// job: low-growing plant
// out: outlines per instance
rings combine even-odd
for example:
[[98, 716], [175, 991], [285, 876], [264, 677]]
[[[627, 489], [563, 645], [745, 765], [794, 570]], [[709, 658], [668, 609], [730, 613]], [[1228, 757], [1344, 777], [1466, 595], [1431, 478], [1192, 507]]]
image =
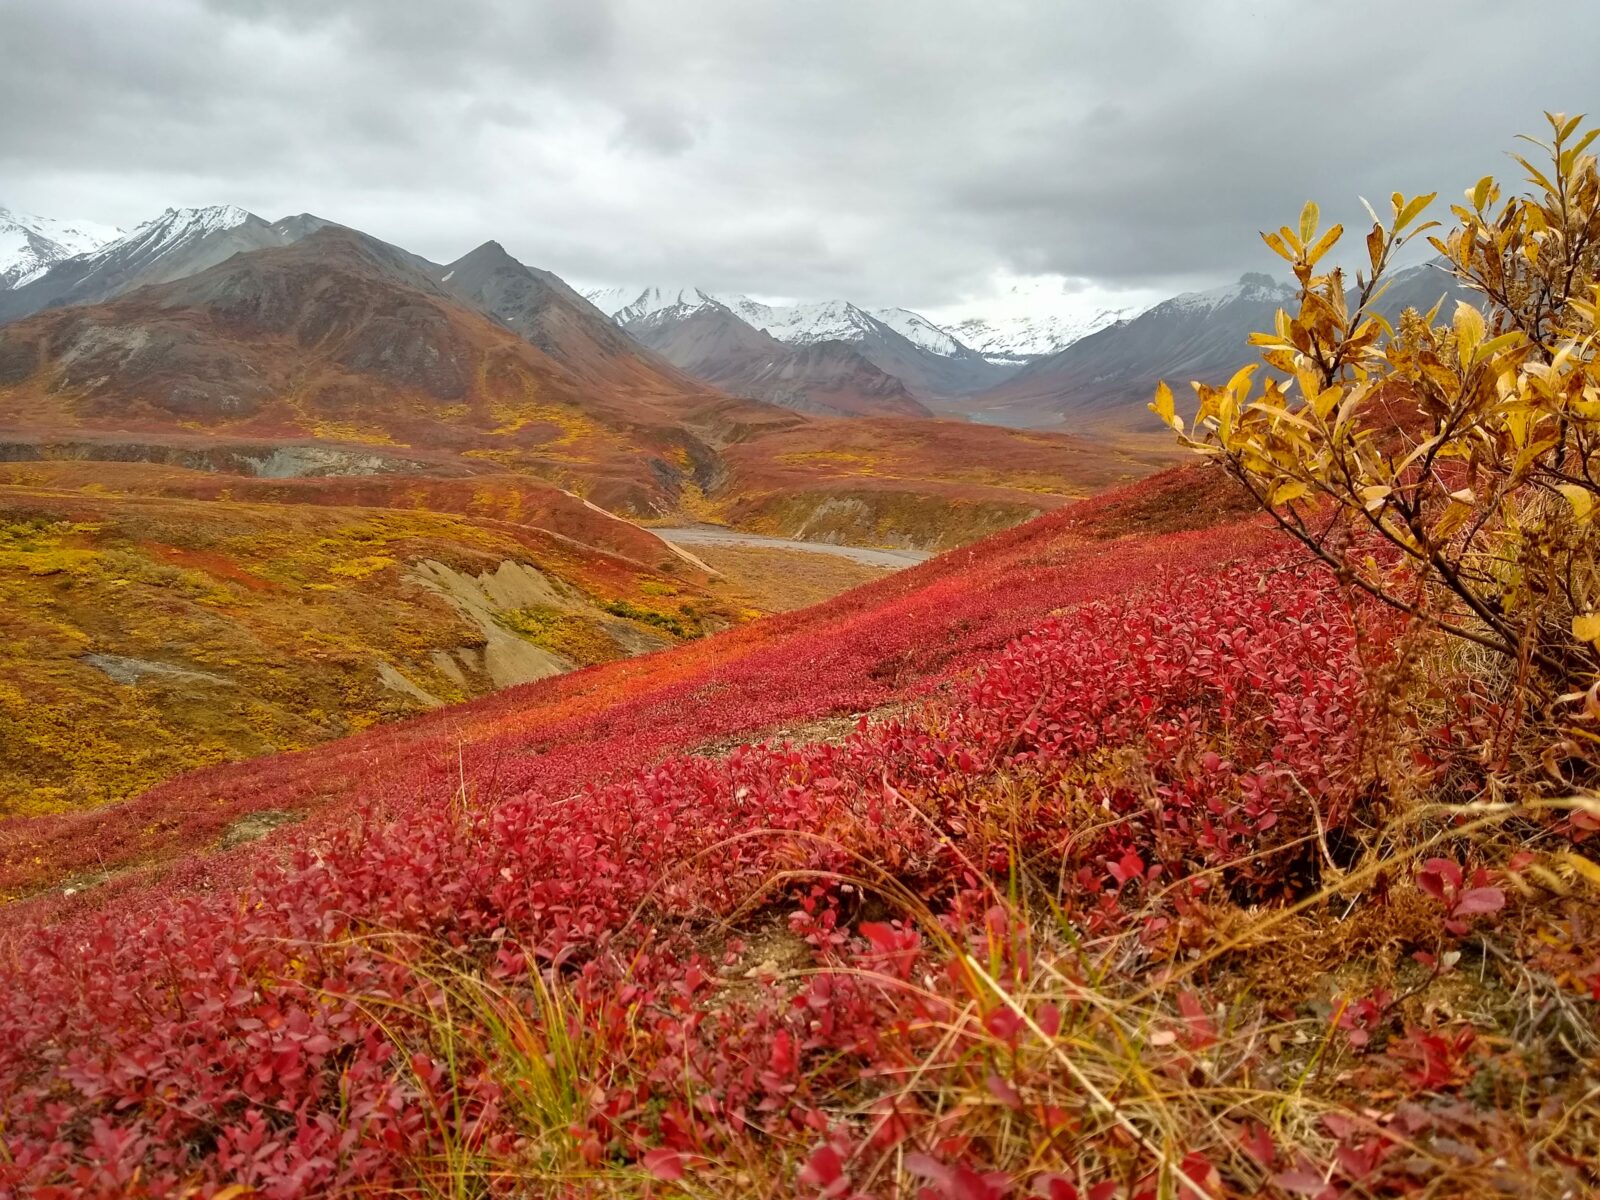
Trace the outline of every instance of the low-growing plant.
[[638, 605], [625, 599], [617, 599], [603, 604], [605, 611], [617, 616], [657, 627], [680, 639], [696, 637], [699, 632], [698, 626], [686, 609], [673, 613]]

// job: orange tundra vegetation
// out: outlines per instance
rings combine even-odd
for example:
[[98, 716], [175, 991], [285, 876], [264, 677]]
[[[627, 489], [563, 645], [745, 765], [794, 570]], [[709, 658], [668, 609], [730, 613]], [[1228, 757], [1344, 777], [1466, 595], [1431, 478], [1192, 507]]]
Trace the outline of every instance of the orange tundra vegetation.
[[[1198, 440], [1225, 469], [1192, 465], [1086, 500], [826, 602], [645, 656], [533, 683], [301, 752], [195, 772], [119, 805], [0, 824], [0, 885], [14, 898], [0, 932], [0, 1190], [42, 1196], [389, 1194], [1107, 1200], [1583, 1196], [1600, 1191], [1600, 833], [1589, 516], [1600, 193], [1577, 123], [1553, 117], [1557, 137], [1528, 194], [1489, 214], [1484, 184], [1444, 243], [1461, 278], [1488, 283], [1479, 319], [1412, 317], [1385, 353], [1311, 265], [1321, 242], [1314, 213], [1292, 242], [1302, 304], [1260, 343], [1293, 388], [1246, 405], [1244, 381], [1202, 390]], [[1361, 374], [1419, 415], [1341, 441]], [[244, 817], [300, 816], [249, 845], [219, 845]], [[1463, 243], [1507, 251], [1497, 277], [1455, 257]], [[1379, 244], [1417, 217], [1403, 196]], [[1480, 431], [1459, 456], [1442, 452], [1468, 424]]]
[[0, 466], [0, 616], [0, 811], [35, 812], [120, 800], [185, 769], [308, 745], [513, 683], [672, 644], [745, 618], [748, 609], [710, 594], [708, 573], [678, 557], [655, 537], [543, 486], [463, 491], [460, 508], [511, 506], [518, 515], [595, 536], [607, 546], [590, 545], [537, 525], [413, 508], [360, 507], [338, 502], [350, 495], [381, 501], [372, 489], [258, 488], [259, 500], [200, 500], [138, 494], [192, 490], [217, 496], [218, 477], [138, 464], [96, 464], [94, 488], [61, 490], [83, 464], [24, 464]]

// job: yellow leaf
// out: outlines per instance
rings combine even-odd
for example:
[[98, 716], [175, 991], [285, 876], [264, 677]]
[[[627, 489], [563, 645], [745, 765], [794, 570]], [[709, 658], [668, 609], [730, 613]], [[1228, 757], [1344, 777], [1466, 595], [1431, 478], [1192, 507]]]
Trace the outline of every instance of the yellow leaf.
[[1459, 356], [1463, 363], [1471, 363], [1478, 345], [1482, 342], [1485, 331], [1485, 320], [1481, 311], [1471, 304], [1464, 301], [1458, 301], [1454, 317], [1453, 324], [1457, 337]]
[[1183, 420], [1175, 413], [1175, 401], [1173, 393], [1165, 381], [1159, 381], [1154, 401], [1147, 407], [1154, 413], [1168, 426], [1181, 434], [1184, 429]]
[[1381, 506], [1386, 499], [1390, 496], [1392, 489], [1387, 486], [1375, 484], [1365, 486], [1360, 489], [1360, 494], [1366, 509], [1370, 512]]
[[1320, 214], [1319, 209], [1315, 202], [1308, 200], [1302, 211], [1299, 221], [1299, 239], [1304, 244], [1308, 244], [1316, 232]]
[[1306, 256], [1307, 261], [1314, 264], [1327, 253], [1342, 236], [1343, 228], [1341, 224], [1335, 224], [1307, 251]]
[[1395, 227], [1397, 232], [1411, 223], [1436, 197], [1437, 193], [1430, 193], [1423, 196], [1414, 197], [1398, 211]]
[[1296, 255], [1288, 248], [1280, 234], [1271, 232], [1264, 232], [1260, 235], [1263, 240], [1273, 251], [1286, 260], [1292, 261]]
[[1590, 642], [1600, 641], [1600, 613], [1591, 613], [1574, 617], [1572, 621], [1572, 630], [1574, 637], [1581, 641]]
[[1303, 482], [1298, 480], [1286, 480], [1275, 487], [1270, 498], [1271, 503], [1275, 505], [1287, 504], [1291, 501], [1305, 496], [1309, 490], [1308, 486]]
[[1524, 335], [1518, 330], [1512, 330], [1485, 341], [1479, 348], [1479, 359], [1489, 357], [1515, 345], [1519, 344], [1524, 339]]
[[1582, 856], [1572, 852], [1563, 852], [1556, 857], [1592, 885], [1600, 888], [1600, 866]]
[[1375, 224], [1366, 236], [1366, 243], [1372, 268], [1376, 272], [1383, 255], [1385, 244], [1384, 232], [1381, 226]]
[[1578, 484], [1557, 484], [1557, 489], [1567, 500], [1572, 507], [1575, 519], [1584, 525], [1590, 521], [1594, 504], [1594, 493]]

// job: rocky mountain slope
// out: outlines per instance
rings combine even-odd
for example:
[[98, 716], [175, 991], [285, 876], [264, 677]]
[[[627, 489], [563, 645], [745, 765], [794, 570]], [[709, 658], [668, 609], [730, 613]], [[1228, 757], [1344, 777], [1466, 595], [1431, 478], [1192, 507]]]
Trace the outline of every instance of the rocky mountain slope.
[[[1291, 285], [1265, 274], [1247, 273], [1235, 283], [1204, 292], [1186, 293], [1162, 302], [1129, 320], [1110, 325], [1077, 341], [1057, 353], [1030, 363], [1006, 382], [972, 399], [973, 410], [1023, 423], [1048, 425], [1060, 422], [1073, 429], [1140, 430], [1160, 428], [1145, 408], [1158, 381], [1165, 379], [1176, 388], [1194, 379], [1221, 382], [1257, 356], [1247, 342], [1250, 332], [1271, 328], [1277, 309], [1294, 304], [1296, 293]], [[1444, 297], [1449, 310], [1456, 299], [1475, 300], [1433, 265], [1425, 264], [1398, 272], [1376, 307], [1393, 321], [1407, 306], [1426, 310]]]
[[716, 301], [698, 302], [691, 299], [674, 306], [659, 308], [631, 320], [625, 327], [630, 337], [692, 375], [733, 395], [756, 399], [802, 412], [832, 416], [859, 416], [876, 414], [931, 416], [901, 380], [880, 369], [848, 342], [824, 339], [801, 346], [789, 346], [740, 319], [731, 309]]
[[83, 256], [62, 260], [7, 292], [0, 292], [0, 323], [16, 320], [47, 308], [103, 302], [145, 285], [169, 282], [211, 267], [239, 252], [287, 245], [303, 234], [314, 217], [295, 218], [273, 224], [236, 206], [221, 205], [202, 208], [173, 209]]
[[[608, 507], [641, 512], [670, 501], [681, 482], [711, 468], [713, 451], [689, 426], [738, 418], [726, 399], [639, 355], [632, 344], [596, 316], [558, 306], [541, 329], [547, 352], [472, 307], [403, 251], [345, 228], [326, 227], [289, 245], [239, 255], [204, 271], [99, 305], [58, 308], [0, 329], [0, 424], [36, 429], [81, 428], [205, 433], [236, 438], [319, 439], [412, 447], [425, 456], [479, 454], [587, 491]], [[768, 414], [759, 409], [743, 419], [760, 423]]]

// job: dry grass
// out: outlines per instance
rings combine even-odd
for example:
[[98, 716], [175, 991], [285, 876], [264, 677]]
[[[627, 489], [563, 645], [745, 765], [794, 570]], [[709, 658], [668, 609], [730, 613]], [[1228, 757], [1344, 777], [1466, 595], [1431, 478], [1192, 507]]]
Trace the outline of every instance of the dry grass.
[[693, 546], [695, 555], [725, 577], [710, 587], [729, 602], [760, 612], [784, 612], [817, 604], [847, 590], [891, 574], [893, 570], [859, 563], [839, 556], [798, 550], [794, 551], [756, 547]]

